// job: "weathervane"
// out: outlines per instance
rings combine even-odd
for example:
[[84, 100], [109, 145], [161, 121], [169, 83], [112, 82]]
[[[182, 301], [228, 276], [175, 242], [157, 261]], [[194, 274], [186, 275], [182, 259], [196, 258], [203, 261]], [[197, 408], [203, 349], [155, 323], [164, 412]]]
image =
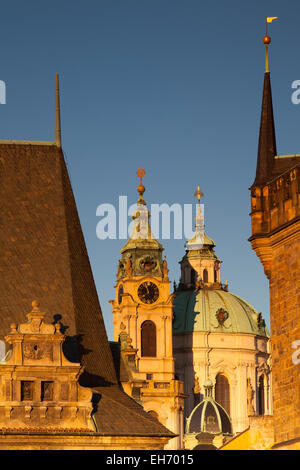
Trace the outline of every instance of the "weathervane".
[[263, 39], [263, 43], [265, 44], [266, 48], [266, 61], [265, 72], [269, 72], [269, 68], [268, 51], [268, 47], [271, 42], [271, 38], [268, 34], [268, 23], [273, 23], [271, 22], [279, 17], [266, 17], [266, 34]]

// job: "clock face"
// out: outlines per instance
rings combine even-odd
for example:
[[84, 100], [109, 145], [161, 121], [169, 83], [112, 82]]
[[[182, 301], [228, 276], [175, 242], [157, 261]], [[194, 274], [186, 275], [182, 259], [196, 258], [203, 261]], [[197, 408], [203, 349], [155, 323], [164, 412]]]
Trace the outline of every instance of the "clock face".
[[123, 286], [122, 285], [119, 287], [118, 294], [118, 303], [121, 304], [122, 300], [122, 296], [124, 292], [123, 290]]
[[138, 289], [138, 295], [141, 301], [147, 304], [151, 304], [155, 302], [158, 299], [159, 295], [159, 290], [157, 286], [152, 282], [148, 281], [141, 283]]

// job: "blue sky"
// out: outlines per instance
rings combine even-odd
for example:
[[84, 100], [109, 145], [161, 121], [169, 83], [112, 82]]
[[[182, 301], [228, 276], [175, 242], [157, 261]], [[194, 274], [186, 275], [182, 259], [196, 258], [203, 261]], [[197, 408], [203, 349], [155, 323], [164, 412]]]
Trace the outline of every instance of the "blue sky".
[[[264, 47], [261, 41], [265, 31], [265, 16], [279, 16], [270, 26], [271, 37], [270, 62], [278, 154], [300, 153], [299, 131], [300, 107], [291, 103], [292, 81], [300, 79], [299, 44], [299, 21], [300, 5], [298, 1], [216, 1], [182, 0], [36, 1], [11, 1], [1, 5], [1, 66], [0, 79], [5, 81], [7, 89], [7, 104], [0, 105], [1, 139], [54, 140], [54, 73], [59, 72], [60, 78], [63, 146], [109, 337], [113, 337], [109, 299], [113, 298], [119, 252], [125, 240], [99, 240], [96, 236], [96, 209], [100, 203], [117, 204], [119, 195], [127, 195], [130, 204], [137, 200], [137, 168], [144, 167], [147, 173], [144, 183], [146, 187], [145, 198], [148, 203], [193, 203], [196, 186], [200, 185], [204, 194], [206, 232], [216, 241], [216, 252], [222, 261], [222, 281], [228, 279], [230, 290], [244, 298], [269, 319], [269, 302], [268, 283], [260, 263], [247, 240], [250, 235], [250, 197], [248, 188], [254, 182], [264, 67]], [[179, 280], [179, 262], [184, 253], [184, 240], [163, 240], [172, 280]]]

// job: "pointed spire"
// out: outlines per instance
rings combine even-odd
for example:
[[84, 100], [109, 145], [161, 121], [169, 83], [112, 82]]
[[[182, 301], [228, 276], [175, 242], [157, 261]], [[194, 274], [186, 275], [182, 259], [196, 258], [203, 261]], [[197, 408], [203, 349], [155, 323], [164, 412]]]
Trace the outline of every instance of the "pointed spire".
[[203, 217], [202, 215], [200, 201], [201, 201], [201, 197], [204, 197], [204, 195], [200, 188], [200, 186], [197, 186], [197, 189], [194, 194], [198, 201], [197, 210], [197, 215], [195, 218], [195, 226], [196, 232], [200, 232], [203, 231], [204, 227]]
[[199, 250], [203, 247], [204, 241], [206, 236], [204, 232], [204, 218], [202, 213], [201, 206], [200, 202], [202, 197], [204, 197], [204, 195], [200, 188], [200, 186], [197, 186], [197, 188], [194, 194], [194, 195], [197, 199], [197, 214], [195, 218], [195, 233], [191, 239], [186, 242], [186, 249], [189, 250]]
[[55, 144], [59, 147], [61, 147], [61, 130], [60, 111], [60, 106], [59, 85], [59, 77], [57, 73], [56, 72], [55, 79]]
[[266, 69], [264, 79], [263, 93], [259, 139], [256, 176], [254, 185], [264, 185], [272, 176], [274, 162], [274, 158], [277, 154], [275, 129], [274, 120], [272, 98], [270, 76], [268, 58], [268, 47], [271, 41], [270, 37], [266, 35], [263, 39], [263, 41], [266, 46]]

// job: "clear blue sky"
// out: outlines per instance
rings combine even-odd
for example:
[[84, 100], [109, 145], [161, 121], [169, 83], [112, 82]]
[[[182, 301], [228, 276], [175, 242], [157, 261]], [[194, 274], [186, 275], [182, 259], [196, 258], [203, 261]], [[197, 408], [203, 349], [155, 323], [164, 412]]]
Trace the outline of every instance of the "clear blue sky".
[[[279, 16], [270, 26], [271, 43], [270, 60], [278, 154], [300, 153], [299, 131], [300, 107], [291, 103], [291, 83], [300, 78], [299, 45], [300, 34], [299, 23], [300, 1], [246, 1], [154, 0], [18, 1], [12, 0], [1, 4], [1, 66], [0, 79], [7, 83], [7, 105], [0, 105], [1, 139], [53, 140], [54, 102], [54, 73], [60, 73], [63, 145], [108, 333], [110, 340], [113, 335], [109, 300], [113, 298], [119, 252], [125, 240], [99, 241], [96, 236], [96, 208], [101, 202], [116, 204], [119, 195], [128, 195], [130, 204], [136, 202], [136, 169], [142, 166], [147, 171], [145, 200], [149, 203], [191, 203], [196, 186], [200, 185], [205, 195], [206, 232], [216, 241], [216, 252], [223, 261], [222, 280], [228, 279], [230, 290], [244, 298], [269, 319], [269, 301], [268, 284], [260, 263], [247, 240], [250, 235], [250, 197], [248, 188], [254, 182], [264, 67], [264, 47], [261, 41], [265, 31], [265, 16]], [[172, 280], [179, 280], [179, 261], [184, 254], [184, 240], [163, 240]]]

